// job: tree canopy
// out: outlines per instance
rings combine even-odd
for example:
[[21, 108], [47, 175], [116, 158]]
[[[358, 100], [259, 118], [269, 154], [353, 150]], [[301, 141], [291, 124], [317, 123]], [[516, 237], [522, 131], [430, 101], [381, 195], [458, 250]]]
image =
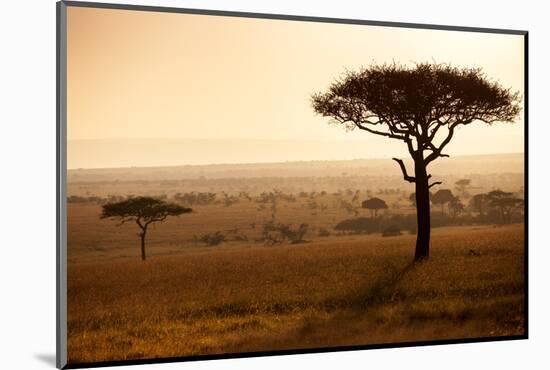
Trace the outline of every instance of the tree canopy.
[[183, 207], [177, 204], [171, 203], [155, 198], [143, 196], [133, 197], [119, 201], [104, 204], [100, 218], [104, 219], [111, 218], [120, 220], [121, 225], [128, 221], [133, 221], [138, 225], [141, 230], [139, 234], [141, 241], [141, 257], [144, 262], [146, 258], [145, 247], [145, 240], [149, 225], [155, 222], [161, 222], [170, 216], [178, 216], [182, 214], [192, 212], [191, 208]]
[[415, 201], [417, 213], [417, 236], [415, 260], [419, 261], [429, 257], [430, 223], [430, 188], [443, 182], [432, 180], [427, 168], [430, 163], [440, 157], [449, 157], [443, 151], [451, 141], [458, 126], [465, 126], [477, 121], [491, 125], [496, 122], [514, 122], [521, 109], [521, 98], [519, 93], [503, 87], [498, 82], [488, 79], [480, 68], [456, 67], [447, 64], [423, 63], [410, 66], [394, 64], [373, 65], [356, 71], [349, 71], [330, 85], [327, 91], [311, 95], [312, 105], [315, 112], [350, 130], [358, 129], [368, 133], [401, 141], [405, 144], [414, 163], [414, 173], [410, 176], [402, 159], [394, 158], [401, 170], [404, 180], [415, 184]]
[[447, 189], [441, 189], [434, 193], [431, 197], [431, 199], [434, 204], [442, 204], [453, 201], [455, 198], [451, 190]]
[[371, 209], [384, 209], [388, 208], [388, 207], [385, 201], [379, 198], [375, 197], [369, 199], [362, 202], [362, 208]]
[[379, 135], [405, 142], [411, 155], [427, 151], [423, 159], [427, 164], [442, 155], [443, 148], [451, 141], [456, 128], [460, 125], [467, 125], [475, 121], [480, 121], [491, 124], [497, 121], [512, 122], [520, 111], [520, 94], [504, 88], [497, 82], [488, 80], [480, 68], [459, 68], [444, 64], [423, 63], [409, 67], [395, 64], [374, 65], [356, 72], [348, 72], [330, 86], [327, 92], [314, 94], [312, 100], [314, 110], [324, 116], [331, 117], [336, 123], [343, 124], [349, 129], [361, 129], [373, 134]]
[[373, 197], [362, 202], [361, 204], [362, 208], [369, 209], [373, 211], [374, 216], [376, 216], [379, 209], [387, 209], [388, 207], [385, 201], [379, 198], [375, 197]]
[[122, 223], [129, 221], [135, 221], [139, 225], [144, 227], [150, 223], [163, 221], [169, 216], [178, 216], [182, 214], [191, 212], [191, 208], [186, 208], [176, 204], [165, 202], [156, 198], [140, 196], [131, 198], [124, 200], [105, 204], [102, 209], [101, 218], [115, 218], [120, 219]]
[[487, 194], [487, 199], [490, 206], [495, 207], [499, 209], [504, 223], [510, 223], [511, 221], [512, 212], [516, 209], [524, 206], [524, 199], [516, 197], [513, 193], [509, 192], [505, 192], [501, 190], [493, 190]]
[[470, 205], [475, 211], [480, 213], [480, 215], [483, 215], [485, 209], [488, 202], [488, 198], [486, 193], [481, 193], [473, 196], [470, 201]]

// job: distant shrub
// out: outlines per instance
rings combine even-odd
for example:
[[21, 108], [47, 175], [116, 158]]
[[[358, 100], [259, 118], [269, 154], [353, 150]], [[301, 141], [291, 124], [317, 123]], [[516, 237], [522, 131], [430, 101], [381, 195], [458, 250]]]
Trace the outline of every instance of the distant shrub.
[[364, 217], [357, 217], [359, 218], [349, 219], [340, 222], [335, 226], [335, 230], [340, 231], [345, 231], [355, 233], [372, 233], [377, 231], [380, 221], [379, 219], [368, 218]]
[[347, 212], [356, 216], [360, 213], [359, 212], [357, 208], [354, 204], [343, 199], [339, 199], [339, 206]]
[[187, 205], [206, 205], [214, 203], [216, 199], [216, 194], [209, 192], [192, 192], [188, 193], [176, 193], [173, 197], [176, 202]]
[[209, 246], [213, 246], [218, 245], [224, 241], [226, 240], [226, 236], [222, 233], [220, 231], [216, 231], [218, 232], [204, 234], [199, 237], [199, 241], [203, 242]]
[[300, 224], [297, 228], [293, 228], [291, 224], [275, 223], [273, 220], [268, 222], [264, 223], [262, 230], [262, 235], [260, 240], [266, 243], [271, 245], [280, 243], [284, 241], [288, 241], [292, 244], [296, 244], [300, 243], [305, 242], [303, 238], [309, 230], [309, 225], [304, 223]]
[[320, 237], [327, 237], [331, 235], [330, 231], [326, 228], [323, 227], [319, 228], [318, 235]]
[[395, 226], [401, 230], [407, 230], [411, 233], [415, 235], [417, 226], [416, 219], [416, 215], [414, 214], [405, 215], [399, 214], [395, 214], [385, 219], [383, 225], [382, 230], [391, 226]]
[[382, 236], [384, 237], [397, 236], [401, 235], [401, 232], [400, 228], [396, 225], [391, 225], [387, 227], [382, 231]]
[[247, 235], [243, 234], [237, 234], [234, 236], [234, 240], [237, 241], [248, 241], [248, 239]]
[[95, 196], [84, 197], [80, 196], [73, 195], [68, 197], [67, 198], [67, 202], [70, 203], [95, 203], [100, 204], [104, 203], [105, 199]]
[[356, 234], [364, 233], [368, 234], [373, 233], [383, 232], [389, 229], [394, 228], [401, 232], [401, 230], [416, 230], [416, 216], [412, 214], [410, 215], [404, 215], [396, 214], [386, 217], [371, 218], [373, 217], [360, 217], [342, 221], [335, 226], [335, 230]]

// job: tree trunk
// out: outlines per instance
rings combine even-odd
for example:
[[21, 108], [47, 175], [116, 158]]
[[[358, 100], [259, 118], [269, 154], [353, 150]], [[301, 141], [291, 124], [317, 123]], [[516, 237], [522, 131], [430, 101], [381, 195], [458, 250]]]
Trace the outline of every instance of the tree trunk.
[[415, 184], [416, 196], [417, 220], [417, 237], [415, 255], [415, 261], [420, 261], [429, 258], [430, 230], [430, 205], [429, 192], [428, 177], [425, 164], [423, 158], [420, 158], [415, 161], [415, 176], [416, 180]]
[[144, 231], [140, 234], [141, 240], [141, 257], [142, 261], [145, 261], [146, 259], [145, 246], [145, 242], [146, 232]]
[[508, 223], [511, 224], [512, 224], [512, 217], [514, 213], [515, 209], [513, 208], [511, 208], [508, 213]]

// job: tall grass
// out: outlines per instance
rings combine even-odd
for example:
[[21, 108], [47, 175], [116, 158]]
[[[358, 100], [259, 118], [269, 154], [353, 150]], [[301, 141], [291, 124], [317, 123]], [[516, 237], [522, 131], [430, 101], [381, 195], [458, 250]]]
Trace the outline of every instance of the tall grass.
[[[384, 239], [379, 236], [327, 237], [309, 244], [270, 247], [254, 245], [185, 248], [172, 255], [156, 255], [144, 263], [135, 258], [104, 259], [98, 262], [70, 263], [68, 270], [68, 354], [70, 363], [281, 349], [522, 334], [524, 330], [523, 224], [501, 227], [462, 227], [437, 229], [433, 232], [432, 255], [429, 261], [411, 266], [415, 238], [412, 234]], [[478, 251], [480, 256], [470, 255], [470, 248]]]

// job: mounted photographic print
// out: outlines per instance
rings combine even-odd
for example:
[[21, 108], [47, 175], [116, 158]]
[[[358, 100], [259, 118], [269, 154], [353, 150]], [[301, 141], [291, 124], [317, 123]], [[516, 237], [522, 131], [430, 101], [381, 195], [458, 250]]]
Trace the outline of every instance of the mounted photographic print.
[[58, 4], [58, 367], [66, 368], [472, 342], [527, 338], [527, 63], [527, 31], [483, 29], [94, 3], [62, 2]]

